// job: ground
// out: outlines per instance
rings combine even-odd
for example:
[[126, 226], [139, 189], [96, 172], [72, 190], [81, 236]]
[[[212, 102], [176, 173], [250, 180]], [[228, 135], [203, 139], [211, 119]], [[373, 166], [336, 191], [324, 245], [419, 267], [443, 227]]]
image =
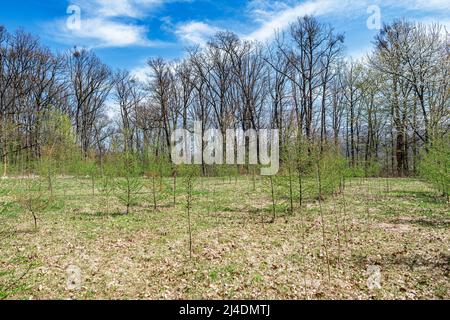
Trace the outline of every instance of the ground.
[[172, 179], [158, 182], [158, 209], [154, 210], [148, 180], [129, 216], [123, 214], [125, 207], [115, 198], [108, 199], [108, 207], [97, 189], [92, 196], [90, 179], [59, 177], [54, 184], [54, 199], [50, 207], [38, 215], [38, 230], [34, 229], [32, 216], [14, 201], [20, 189], [20, 178], [0, 181], [4, 191], [0, 198], [0, 291], [0, 298], [7, 299], [449, 299], [450, 243], [450, 217], [448, 202], [423, 181], [411, 179], [353, 179], [347, 182], [344, 192], [326, 197], [319, 203], [313, 179], [305, 182], [305, 200], [301, 207], [294, 198], [295, 212], [290, 215], [287, 192], [276, 190], [276, 221], [271, 223], [272, 203], [266, 179], [246, 177], [236, 179], [204, 178], [196, 180], [192, 210], [192, 258], [189, 253], [188, 217], [186, 211], [186, 198], [180, 177], [176, 205], [171, 194]]

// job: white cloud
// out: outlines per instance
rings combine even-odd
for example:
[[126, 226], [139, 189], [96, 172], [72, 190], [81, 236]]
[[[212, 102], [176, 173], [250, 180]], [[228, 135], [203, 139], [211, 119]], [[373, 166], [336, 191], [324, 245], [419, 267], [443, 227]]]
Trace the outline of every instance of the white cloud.
[[450, 11], [450, 1], [446, 0], [399, 0], [395, 1], [391, 1], [393, 5], [397, 5], [402, 7], [406, 9], [417, 10], [445, 11], [444, 12], [444, 13]]
[[182, 42], [189, 44], [204, 45], [212, 36], [220, 30], [220, 28], [210, 25], [204, 22], [194, 21], [180, 24], [176, 27], [175, 33]]
[[[371, 5], [379, 5], [383, 12], [396, 8], [405, 11], [416, 11], [421, 12], [426, 11], [435, 13], [438, 17], [450, 11], [450, 0], [362, 0], [358, 1], [344, 0], [307, 0], [301, 2], [297, 0], [282, 0], [278, 1], [264, 0], [252, 0], [249, 5], [250, 15], [260, 26], [254, 31], [247, 35], [247, 39], [262, 41], [270, 40], [274, 35], [276, 31], [280, 31], [285, 29], [299, 17], [307, 15], [313, 15], [317, 17], [324, 16], [351, 15], [362, 15], [366, 14], [366, 9]], [[445, 18], [439, 22], [447, 25], [449, 19]], [[363, 17], [364, 19], [368, 18], [368, 15]]]
[[[246, 34], [231, 27], [227, 29], [239, 34], [243, 39], [262, 41], [270, 40], [274, 35], [276, 30], [284, 30], [299, 17], [307, 15], [321, 16], [335, 14], [338, 12], [347, 13], [350, 5], [353, 9], [367, 7], [367, 0], [363, 0], [356, 4], [350, 0], [309, 0], [301, 3], [297, 0], [282, 0], [278, 1], [268, 0], [252, 0], [248, 6], [248, 11], [254, 25], [255, 24], [260, 26], [252, 32]], [[203, 45], [218, 31], [226, 29], [201, 21], [189, 21], [177, 25], [174, 32], [180, 40], [186, 43]]]
[[253, 21], [259, 23], [263, 23], [268, 20], [273, 18], [274, 13], [281, 12], [287, 9], [290, 7], [288, 3], [283, 1], [263, 0], [251, 0], [247, 7], [251, 17], [255, 20]]
[[366, 59], [372, 51], [373, 50], [373, 46], [369, 45], [370, 46], [364, 46], [357, 48], [352, 49], [348, 54], [348, 58], [352, 59], [353, 60], [362, 60]]
[[144, 83], [148, 81], [149, 79], [149, 75], [150, 75], [152, 71], [150, 67], [146, 63], [145, 65], [137, 67], [131, 70], [130, 75], [131, 73], [131, 76]]
[[[226, 29], [236, 32], [245, 39], [261, 41], [271, 40], [276, 31], [284, 30], [299, 17], [306, 15], [323, 16], [351, 15], [353, 19], [355, 14], [363, 19], [367, 18], [366, 9], [369, 5], [376, 4], [380, 5], [383, 12], [397, 8], [408, 11], [424, 11], [435, 12], [441, 15], [450, 9], [450, 2], [446, 0], [364, 0], [358, 1], [344, 0], [251, 0], [248, 5], [248, 13], [251, 20], [248, 24], [252, 31], [247, 33], [241, 30], [236, 30], [236, 25], [226, 25], [222, 28], [205, 21], [186, 21], [169, 26], [181, 43], [203, 45], [218, 31]], [[73, 0], [73, 3], [80, 6], [82, 11], [82, 25], [81, 30], [69, 30], [60, 23], [54, 23], [59, 28], [52, 34], [66, 43], [71, 43], [75, 41], [93, 46], [111, 47], [136, 46], [158, 46], [162, 43], [155, 41], [150, 41], [147, 34], [149, 30], [139, 21], [162, 5], [172, 2], [185, 2], [194, 0]]]
[[104, 18], [111, 17], [129, 17], [133, 18], [142, 17], [157, 7], [165, 3], [175, 1], [177, 0], [78, 0], [72, 2], [81, 7], [82, 11], [89, 15], [100, 16]]
[[165, 3], [179, 1], [191, 1], [189, 0], [74, 0], [69, 3], [80, 7], [81, 13], [80, 28], [74, 29], [67, 27], [66, 21], [69, 17], [69, 15], [62, 19], [45, 24], [46, 31], [53, 37], [61, 42], [73, 45], [77, 44], [90, 47], [114, 47], [137, 46], [161, 46], [167, 44], [160, 41], [153, 41], [149, 40], [147, 34], [149, 30], [146, 26], [138, 23], [136, 19], [144, 17], [157, 7]]
[[92, 19], [86, 19], [82, 21], [80, 30], [66, 30], [66, 34], [71, 36], [78, 41], [87, 41], [97, 47], [120, 47], [134, 45], [150, 45], [151, 43], [146, 37], [147, 28], [140, 26], [110, 21], [99, 18], [94, 18]]
[[[258, 0], [252, 4], [251, 12], [265, 18], [260, 27], [256, 30], [248, 35], [246, 38], [253, 40], [264, 41], [268, 40], [274, 36], [275, 31], [280, 31], [285, 29], [299, 17], [307, 15], [313, 15], [318, 17], [324, 15], [335, 14], [339, 12], [345, 12], [348, 6], [352, 5], [353, 9], [356, 7], [364, 6], [364, 3], [355, 3], [354, 1], [344, 0], [340, 1], [332, 0], [311, 0], [290, 6], [286, 6], [282, 9], [278, 11], [276, 10], [268, 11], [264, 9], [265, 5], [264, 1]], [[262, 4], [262, 7], [254, 4]]]
[[98, 6], [98, 14], [107, 17], [115, 17], [119, 16], [132, 17], [138, 17], [139, 13], [134, 5], [128, 0], [97, 0], [95, 1]]

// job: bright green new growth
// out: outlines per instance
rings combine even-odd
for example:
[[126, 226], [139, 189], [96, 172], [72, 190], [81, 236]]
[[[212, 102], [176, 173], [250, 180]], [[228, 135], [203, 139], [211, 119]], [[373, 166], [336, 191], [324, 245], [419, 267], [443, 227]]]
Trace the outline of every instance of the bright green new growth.
[[141, 171], [138, 160], [135, 154], [128, 152], [124, 152], [120, 158], [119, 171], [119, 177], [116, 181], [117, 191], [117, 197], [126, 207], [126, 212], [127, 216], [130, 212], [130, 208], [137, 203], [139, 191], [142, 189], [142, 184], [140, 175]]
[[193, 195], [196, 181], [200, 173], [201, 169], [196, 166], [191, 166], [185, 165], [187, 166], [180, 166], [180, 171], [183, 177], [183, 184], [185, 189], [186, 195], [186, 210], [188, 223], [189, 245], [189, 256], [191, 260], [193, 253], [192, 232], [192, 221], [191, 214], [194, 198], [193, 200]]
[[422, 156], [422, 160], [419, 166], [419, 171], [422, 177], [423, 177], [430, 182], [448, 199], [449, 195], [450, 175], [449, 171], [450, 165], [450, 137], [448, 136], [442, 138], [436, 139], [428, 146], [428, 152], [423, 152]]
[[10, 187], [9, 189], [4, 181], [7, 179], [5, 178], [0, 178], [0, 215], [4, 213], [11, 205], [12, 203], [4, 198], [11, 194], [12, 191]]
[[116, 186], [114, 179], [116, 172], [116, 168], [111, 164], [109, 163], [103, 166], [103, 171], [98, 183], [98, 190], [100, 194], [99, 208], [100, 212], [104, 208], [106, 209], [106, 213], [109, 214], [110, 212], [110, 202], [111, 198], [115, 192]]
[[20, 192], [16, 195], [16, 199], [17, 203], [21, 206], [24, 211], [28, 213], [33, 217], [34, 228], [37, 232], [38, 224], [38, 215], [49, 207], [53, 200], [53, 196], [49, 192], [48, 184], [46, 187], [46, 180], [38, 177], [29, 176], [22, 179], [20, 183], [21, 185]]

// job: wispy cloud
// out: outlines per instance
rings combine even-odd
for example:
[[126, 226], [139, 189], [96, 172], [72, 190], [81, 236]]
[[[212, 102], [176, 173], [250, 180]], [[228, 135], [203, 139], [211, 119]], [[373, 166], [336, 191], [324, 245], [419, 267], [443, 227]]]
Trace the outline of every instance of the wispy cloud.
[[182, 42], [186, 44], [203, 45], [216, 33], [221, 30], [220, 28], [210, 25], [205, 22], [195, 21], [191, 21], [189, 22], [181, 23], [176, 26], [175, 33]]
[[[252, 40], [264, 41], [270, 39], [275, 35], [275, 31], [281, 31], [285, 29], [299, 17], [307, 15], [313, 15], [318, 17], [325, 16], [329, 17], [334, 16], [342, 16], [351, 14], [353, 18], [357, 15], [363, 15], [364, 20], [368, 17], [366, 9], [372, 5], [378, 5], [384, 12], [393, 10], [395, 8], [402, 10], [402, 12], [433, 12], [435, 17], [441, 15], [447, 16], [450, 11], [450, 1], [446, 0], [363, 0], [358, 1], [342, 0], [308, 0], [304, 1], [292, 0], [282, 0], [274, 2], [270, 0], [252, 0], [248, 6], [250, 15], [259, 26], [245, 37]], [[448, 18], [442, 18], [439, 22], [447, 24]]]
[[171, 2], [182, 1], [184, 0], [76, 0], [71, 2], [71, 3], [79, 6], [90, 15], [94, 15], [101, 16], [105, 18], [112, 17], [124, 17], [135, 18], [144, 17], [157, 8], [162, 5]]
[[139, 46], [163, 46], [168, 44], [161, 41], [148, 39], [148, 26], [138, 21], [163, 4], [170, 2], [181, 1], [191, 1], [189, 0], [77, 0], [69, 3], [78, 6], [81, 10], [81, 17], [79, 28], [71, 28], [67, 26], [67, 16], [45, 24], [46, 32], [59, 42], [70, 44], [74, 44], [91, 47], [116, 47]]
[[252, 15], [258, 17], [261, 22], [261, 26], [247, 36], [248, 39], [260, 41], [266, 41], [273, 37], [276, 31], [281, 31], [285, 29], [299, 17], [307, 15], [321, 16], [346, 12], [346, 8], [351, 5], [354, 7], [360, 7], [361, 3], [345, 0], [338, 1], [334, 0], [311, 0], [300, 3], [297, 2], [291, 5], [278, 5], [280, 9], [278, 10], [268, 9], [266, 5], [266, 1], [256, 0], [251, 3], [250, 7]]
[[47, 32], [56, 40], [62, 43], [80, 45], [90, 47], [113, 47], [136, 46], [150, 46], [155, 43], [146, 38], [147, 28], [142, 26], [111, 21], [96, 17], [83, 20], [79, 29], [73, 30], [67, 27], [65, 19], [46, 24]]
[[145, 63], [141, 64], [143, 65], [138, 66], [131, 70], [130, 75], [131, 73], [131, 76], [140, 81], [144, 83], [149, 80], [149, 75], [150, 75], [152, 71], [149, 65]]
[[388, 2], [393, 6], [395, 5], [400, 6], [407, 9], [414, 10], [440, 11], [443, 13], [448, 15], [450, 10], [450, 1], [446, 0], [402, 0], [392, 1], [392, 0]]
[[[208, 39], [218, 31], [226, 29], [234, 32], [246, 39], [264, 42], [274, 37], [276, 31], [284, 30], [299, 17], [306, 15], [329, 18], [334, 17], [342, 17], [367, 19], [369, 15], [366, 9], [371, 5], [378, 5], [382, 8], [383, 20], [385, 12], [402, 12], [406, 15], [419, 12], [421, 16], [439, 17], [445, 16], [450, 10], [450, 2], [446, 0], [364, 0], [357, 1], [347, 0], [250, 0], [243, 11], [244, 18], [220, 17], [219, 20], [198, 18], [179, 21], [175, 23], [164, 21], [160, 27], [163, 32], [173, 34], [181, 45], [204, 45]], [[78, 5], [82, 11], [82, 21], [80, 30], [70, 30], [65, 24], [66, 16], [47, 25], [47, 31], [56, 39], [64, 43], [77, 44], [94, 47], [167, 46], [167, 43], [149, 39], [149, 33], [156, 30], [149, 30], [148, 16], [153, 15], [157, 17], [159, 8], [169, 3], [180, 2], [193, 2], [196, 0], [72, 0], [70, 4]], [[448, 18], [442, 18], [448, 25]], [[236, 18], [236, 23], [231, 22]]]

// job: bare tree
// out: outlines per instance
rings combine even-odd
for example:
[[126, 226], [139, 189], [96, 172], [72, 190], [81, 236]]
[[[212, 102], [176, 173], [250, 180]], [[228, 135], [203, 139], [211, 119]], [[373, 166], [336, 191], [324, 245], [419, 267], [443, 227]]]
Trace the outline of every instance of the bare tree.
[[98, 120], [99, 116], [102, 112], [109, 94], [113, 86], [112, 75], [111, 70], [99, 60], [99, 58], [92, 52], [84, 49], [80, 50], [75, 48], [66, 55], [68, 76], [70, 80], [70, 85], [72, 105], [72, 109], [78, 141], [80, 143], [83, 154], [87, 156], [89, 148], [94, 144], [94, 133], [95, 125]]

